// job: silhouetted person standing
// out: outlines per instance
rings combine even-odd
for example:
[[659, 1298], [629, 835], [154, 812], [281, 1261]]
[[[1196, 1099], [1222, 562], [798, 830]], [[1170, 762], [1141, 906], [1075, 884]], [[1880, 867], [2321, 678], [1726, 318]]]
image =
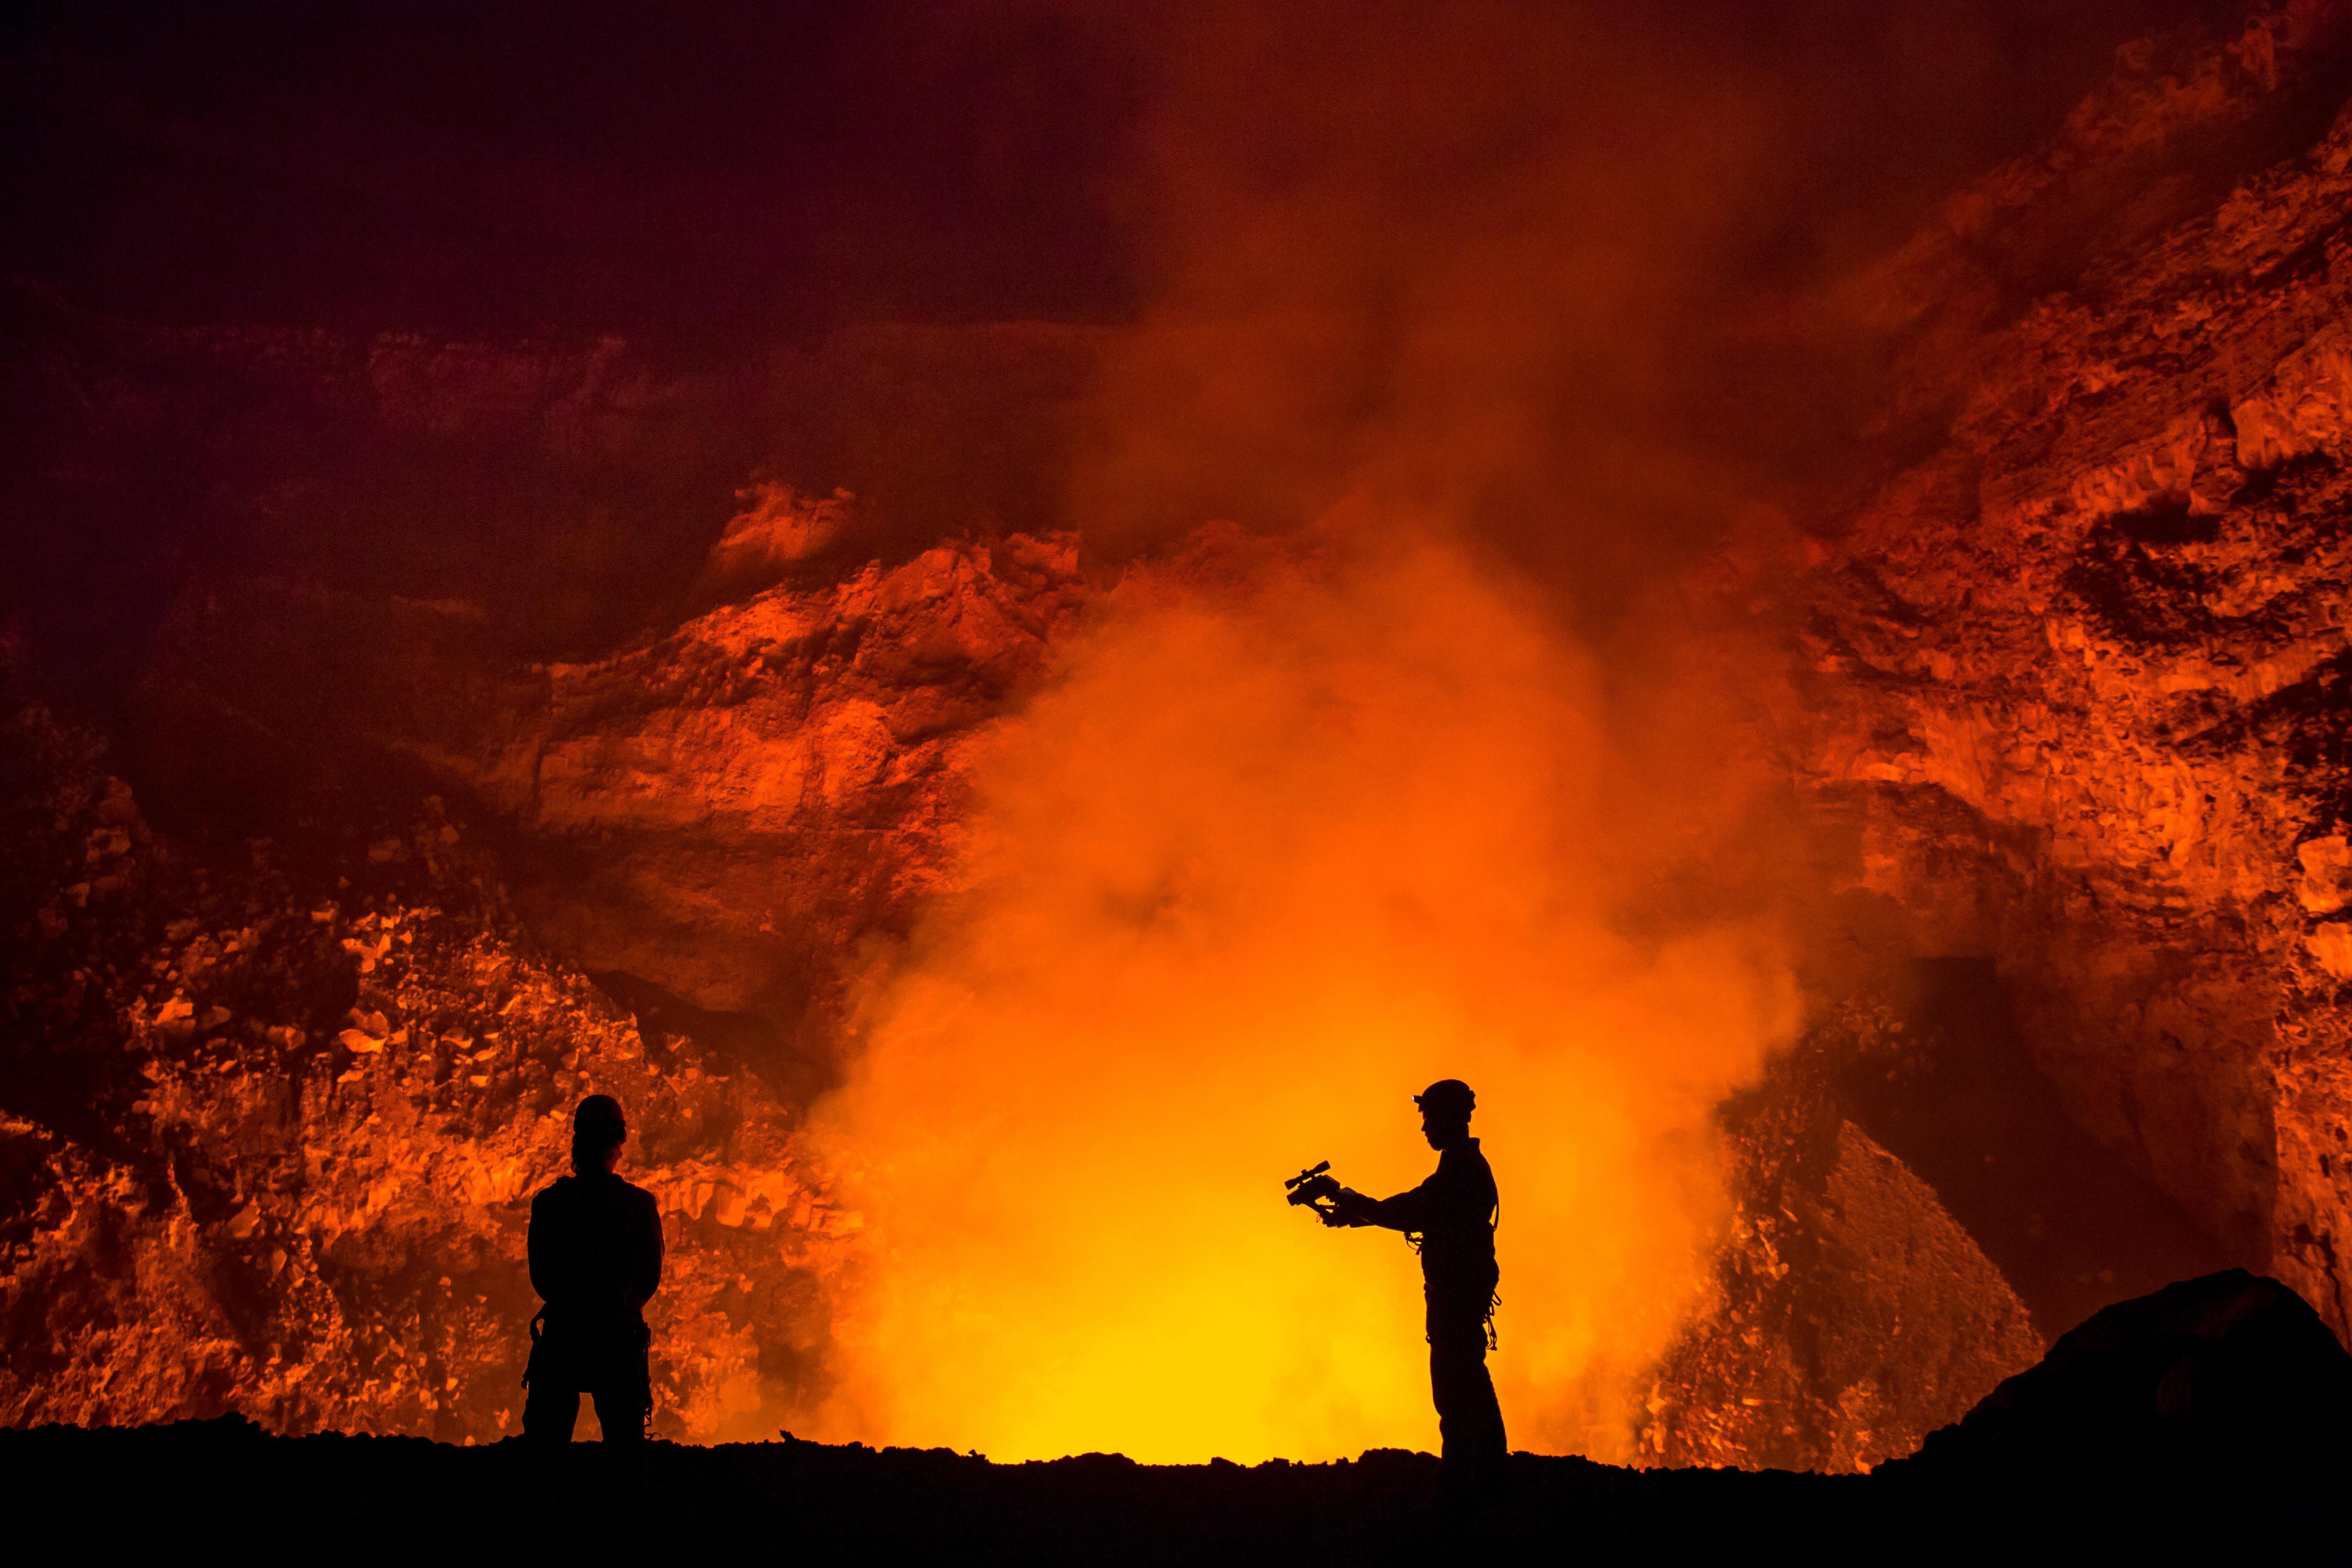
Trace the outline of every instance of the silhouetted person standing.
[[1441, 1155], [1435, 1173], [1409, 1192], [1381, 1200], [1336, 1185], [1323, 1212], [1327, 1225], [1383, 1226], [1417, 1237], [1423, 1277], [1433, 1396], [1439, 1418], [1445, 1490], [1455, 1500], [1488, 1493], [1499, 1478], [1507, 1451], [1504, 1423], [1486, 1362], [1498, 1298], [1495, 1236], [1500, 1201], [1492, 1172], [1469, 1128], [1475, 1098], [1465, 1082], [1446, 1079], [1416, 1096], [1426, 1140]]
[[546, 1304], [534, 1322], [534, 1342], [525, 1381], [524, 1437], [533, 1445], [562, 1445], [572, 1439], [582, 1392], [593, 1394], [606, 1443], [641, 1446], [651, 1405], [648, 1329], [641, 1310], [659, 1285], [664, 1254], [658, 1208], [653, 1194], [621, 1179], [614, 1171], [628, 1131], [620, 1104], [609, 1096], [592, 1095], [575, 1111], [572, 1154], [575, 1174], [559, 1179], [533, 1199], [527, 1245], [531, 1284]]

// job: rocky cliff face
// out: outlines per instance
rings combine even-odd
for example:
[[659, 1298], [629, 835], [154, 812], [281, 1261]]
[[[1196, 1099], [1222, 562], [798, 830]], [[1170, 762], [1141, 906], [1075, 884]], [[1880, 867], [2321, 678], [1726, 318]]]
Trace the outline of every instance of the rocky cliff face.
[[530, 1295], [520, 1264], [530, 1196], [565, 1167], [571, 1107], [588, 1080], [626, 1095], [635, 1121], [629, 1173], [660, 1196], [672, 1258], [661, 1301], [660, 1425], [679, 1436], [719, 1436], [769, 1405], [789, 1405], [820, 1377], [824, 1321], [815, 1300], [831, 1238], [859, 1223], [831, 1206], [791, 1131], [797, 1112], [683, 1037], [646, 1036], [574, 970], [523, 942], [438, 809], [379, 840], [331, 883], [285, 863], [261, 840], [226, 866], [153, 831], [85, 742], [18, 697], [8, 707], [11, 922], [5, 1147], [8, 1267], [0, 1301], [8, 1366], [0, 1419], [108, 1424], [237, 1409], [279, 1430], [403, 1431], [470, 1442], [515, 1431]]
[[1083, 599], [1076, 542], [1013, 536], [992, 546], [941, 546], [892, 571], [871, 566], [845, 582], [805, 593], [781, 588], [697, 617], [670, 637], [593, 665], [551, 666], [499, 729], [496, 750], [468, 755], [433, 752], [424, 737], [394, 740], [515, 826], [546, 858], [592, 866], [591, 882], [547, 903], [550, 935], [585, 967], [644, 976], [702, 1009], [740, 1013], [763, 1007], [821, 1032], [834, 1025], [841, 962], [863, 934], [904, 931], [912, 910], [943, 872], [963, 803], [959, 791], [969, 739], [1041, 665], [1047, 643]]
[[2152, 1179], [2236, 1258], [2290, 1280], [2345, 1334], [2352, 1065], [2336, 1008], [2352, 965], [2345, 881], [2346, 450], [2352, 401], [2344, 315], [2352, 287], [2352, 122], [2343, 114], [2344, 8], [2299, 4], [2271, 10], [2218, 48], [2170, 58], [2128, 53], [2119, 83], [2079, 110], [2058, 149], [2000, 173], [1856, 289], [1863, 308], [1906, 340], [1880, 435], [1901, 458], [1861, 500], [1813, 521], [1791, 751], [1824, 803], [1859, 824], [1858, 883], [1887, 898], [1916, 952], [1990, 954], [2017, 1001], [2027, 1044], [2075, 1122]]
[[246, 780], [247, 795], [320, 789], [340, 757], [465, 802], [503, 846], [502, 874], [541, 937], [650, 1020], [729, 1037], [803, 1100], [835, 1065], [841, 1000], [866, 938], [900, 932], [952, 855], [971, 737], [1042, 667], [1046, 647], [1085, 598], [1075, 539], [1013, 536], [990, 546], [945, 544], [897, 567], [870, 565], [842, 579], [766, 589], [593, 663], [529, 665], [499, 655], [463, 613], [249, 582], [191, 599], [169, 625], [146, 700], [167, 753], [205, 774], [185, 787], [220, 794], [224, 778]]

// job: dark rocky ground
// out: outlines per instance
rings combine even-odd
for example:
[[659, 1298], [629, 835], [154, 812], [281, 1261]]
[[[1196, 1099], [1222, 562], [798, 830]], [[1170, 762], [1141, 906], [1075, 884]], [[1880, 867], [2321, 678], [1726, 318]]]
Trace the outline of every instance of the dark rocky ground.
[[[1432, 1457], [1390, 1450], [1329, 1465], [1143, 1466], [1107, 1454], [1010, 1466], [953, 1453], [777, 1442], [699, 1448], [657, 1443], [650, 1449], [640, 1525], [647, 1552], [675, 1561], [762, 1554], [822, 1562], [1108, 1563], [1137, 1563], [1388, 1561], [1435, 1552], [1448, 1538], [1431, 1518], [1437, 1464]], [[518, 1440], [470, 1450], [406, 1437], [271, 1437], [236, 1419], [111, 1431], [49, 1428], [0, 1436], [6, 1471], [22, 1497], [79, 1501], [137, 1474], [142, 1507], [117, 1538], [126, 1547], [191, 1545], [190, 1521], [208, 1545], [231, 1543], [250, 1527], [267, 1542], [372, 1552], [541, 1556], [549, 1549], [616, 1543], [629, 1532], [624, 1487], [597, 1446], [575, 1445], [553, 1476], [536, 1468]], [[1852, 1526], [1862, 1481], [1776, 1472], [1634, 1472], [1573, 1459], [1518, 1456], [1516, 1506], [1475, 1531], [1477, 1538], [1609, 1559]]]
[[[1908, 1479], [1727, 1470], [1630, 1470], [1569, 1458], [1516, 1456], [1510, 1502], [1492, 1514], [1457, 1522], [1432, 1510], [1439, 1465], [1432, 1456], [1388, 1450], [1328, 1465], [1145, 1466], [1106, 1454], [1011, 1466], [948, 1452], [785, 1444], [652, 1447], [636, 1519], [625, 1483], [597, 1445], [576, 1445], [551, 1476], [513, 1440], [475, 1450], [400, 1437], [272, 1437], [232, 1417], [139, 1429], [45, 1428], [0, 1436], [17, 1517], [100, 1522], [121, 1551], [241, 1550], [259, 1557], [425, 1555], [523, 1560], [605, 1549], [680, 1562], [763, 1556], [819, 1563], [1382, 1563], [1467, 1556], [1601, 1562], [1689, 1562], [1712, 1552], [1826, 1561], [1934, 1561], [2033, 1543], [2211, 1542], [2323, 1562], [2327, 1537], [2310, 1510], [2260, 1486], [2168, 1500], [2141, 1491], [1908, 1483]], [[135, 1510], [111, 1502], [137, 1477]]]
[[1469, 1517], [1436, 1508], [1437, 1460], [1391, 1449], [1331, 1464], [1142, 1466], [1113, 1454], [998, 1466], [976, 1455], [783, 1441], [698, 1447], [656, 1443], [635, 1476], [599, 1446], [575, 1445], [549, 1464], [513, 1440], [473, 1449], [407, 1437], [273, 1437], [238, 1417], [135, 1428], [0, 1431], [0, 1468], [17, 1534], [65, 1524], [120, 1552], [236, 1550], [257, 1558], [609, 1555], [693, 1562], [766, 1555], [816, 1562], [1276, 1563], [1480, 1560], [1693, 1561], [1715, 1552], [1760, 1559], [1948, 1561], [1992, 1556], [2341, 1562], [2352, 1458], [2352, 1360], [2303, 1300], [2278, 1283], [2228, 1270], [2103, 1310], [1914, 1456], [1864, 1477], [1694, 1469], [1628, 1470], [1570, 1458], [1515, 1455], [1504, 1501]]

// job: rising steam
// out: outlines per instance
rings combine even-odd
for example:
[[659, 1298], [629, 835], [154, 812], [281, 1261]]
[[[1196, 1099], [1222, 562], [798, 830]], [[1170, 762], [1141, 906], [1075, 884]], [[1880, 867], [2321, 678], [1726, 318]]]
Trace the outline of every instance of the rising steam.
[[1149, 65], [1130, 213], [1147, 294], [1135, 322], [1115, 333], [1072, 456], [1071, 518], [1100, 558], [1152, 561], [1207, 515], [1289, 542], [1142, 565], [1066, 647], [1054, 681], [991, 739], [961, 885], [867, 996], [847, 1087], [817, 1113], [819, 1141], [872, 1223], [862, 1269], [835, 1304], [840, 1383], [821, 1425], [870, 1441], [977, 1446], [1001, 1458], [1114, 1447], [1143, 1459], [1349, 1453], [1433, 1441], [1414, 1261], [1391, 1236], [1320, 1231], [1279, 1201], [1278, 1181], [1327, 1156], [1346, 1181], [1389, 1193], [1433, 1163], [1406, 1097], [1433, 1078], [1475, 1087], [1503, 1197], [1504, 1313], [1495, 1368], [1515, 1444], [1623, 1458], [1648, 1364], [1702, 1300], [1712, 1231], [1727, 1208], [1709, 1113], [1795, 1025], [1795, 994], [1770, 926], [1762, 793], [1724, 752], [1721, 715], [1777, 658], [1727, 657], [1660, 613], [1664, 588], [1835, 456], [1869, 355], [1821, 347], [1799, 378], [1780, 322], [1836, 256], [1812, 183], [1814, 112], [1857, 79], [1843, 46], [1818, 59], [1818, 94], [1780, 81], [1758, 47], [1781, 35], [1729, 24], [1689, 37], [1588, 5], [1147, 6], [1134, 48]]
[[1604, 725], [1591, 668], [1543, 616], [1448, 551], [1424, 542], [1231, 568], [1211, 556], [1129, 578], [1044, 692], [989, 744], [964, 879], [869, 1001], [855, 1079], [819, 1112], [817, 1136], [870, 1223], [859, 1284], [835, 1308], [842, 1381], [821, 1422], [829, 1436], [982, 1449], [1002, 1459], [1104, 1448], [1150, 1460], [1324, 1457], [1433, 1442], [1415, 1259], [1391, 1232], [1326, 1232], [1281, 1202], [1280, 1179], [1318, 1158], [1376, 1194], [1409, 1186], [1432, 1167], [1408, 1095], [1439, 1076], [1467, 1078], [1503, 1194], [1500, 1388], [1515, 1446], [1623, 1455], [1635, 1381], [1704, 1290], [1706, 1244], [1725, 1206], [1707, 1114], [1790, 1026], [1793, 993], [1769, 942], [1745, 927], [1636, 941], [1625, 920], [1664, 860], [1653, 777], [1626, 773]]

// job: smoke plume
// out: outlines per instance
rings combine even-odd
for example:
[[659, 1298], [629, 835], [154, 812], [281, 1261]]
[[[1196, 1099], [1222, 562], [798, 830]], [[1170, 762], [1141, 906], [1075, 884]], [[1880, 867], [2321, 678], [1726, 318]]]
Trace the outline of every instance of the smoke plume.
[[1791, 1025], [1790, 992], [1769, 931], [1736, 924], [1635, 936], [1623, 917], [1686, 839], [1657, 837], [1656, 779], [1623, 772], [1597, 708], [1592, 667], [1538, 608], [1445, 548], [1410, 539], [1281, 559], [1224, 553], [1131, 578], [1027, 712], [991, 742], [964, 891], [946, 903], [870, 1004], [865, 1056], [820, 1130], [870, 1224], [866, 1280], [835, 1321], [848, 1367], [829, 1429], [889, 1442], [976, 1446], [1002, 1458], [1112, 1448], [1146, 1459], [1327, 1456], [1430, 1442], [1415, 1260], [1390, 1232], [1323, 1232], [1281, 1202], [1280, 1178], [1321, 1157], [1366, 1191], [1401, 1191], [1431, 1165], [1408, 1095], [1440, 1076], [1468, 1079], [1504, 1194], [1501, 1387], [1520, 1445], [1622, 1455], [1634, 1381], [1702, 1290], [1706, 1240], [1724, 1206], [1707, 1114]]
[[[1839, 52], [1816, 50], [1792, 80], [1786, 37], [1721, 16], [1688, 38], [1604, 8], [1476, 5], [1172, 8], [1139, 29], [1150, 92], [1130, 205], [1150, 303], [1108, 355], [1070, 476], [1070, 514], [1098, 560], [1136, 562], [1032, 702], [987, 742], [961, 887], [877, 974], [850, 1084], [819, 1112], [820, 1137], [870, 1222], [860, 1282], [837, 1303], [841, 1384], [819, 1422], [830, 1433], [1024, 1457], [1105, 1447], [1149, 1459], [1325, 1456], [1432, 1442], [1413, 1259], [1379, 1233], [1322, 1234], [1277, 1202], [1279, 1178], [1322, 1157], [1367, 1191], [1400, 1191], [1429, 1169], [1407, 1095], [1437, 1077], [1468, 1079], [1504, 1195], [1499, 1385], [1516, 1445], [1623, 1458], [1651, 1363], [1706, 1294], [1708, 1248], [1728, 1210], [1710, 1114], [1798, 1024], [1785, 936], [1740, 879], [1795, 837], [1769, 774], [1723, 724], [1775, 664], [1679, 587], [1813, 479], [1868, 382], [1866, 353], [1788, 326], [1797, 301], [1909, 186], [1897, 176], [1854, 196], [1816, 187], [1808, 102]], [[1962, 23], [1922, 57], [1982, 67]], [[1856, 54], [1917, 41], [1890, 27]]]

